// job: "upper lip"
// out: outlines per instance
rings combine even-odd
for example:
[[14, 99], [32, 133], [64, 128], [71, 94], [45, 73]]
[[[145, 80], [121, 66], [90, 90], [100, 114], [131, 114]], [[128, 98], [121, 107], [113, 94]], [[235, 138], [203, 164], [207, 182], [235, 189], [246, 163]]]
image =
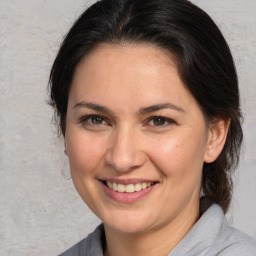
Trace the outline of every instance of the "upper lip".
[[144, 179], [134, 178], [128, 179], [112, 178], [101, 178], [98, 180], [106, 182], [108, 181], [109, 182], [120, 184], [126, 185], [130, 184], [145, 183], [155, 183], [158, 181], [154, 180]]

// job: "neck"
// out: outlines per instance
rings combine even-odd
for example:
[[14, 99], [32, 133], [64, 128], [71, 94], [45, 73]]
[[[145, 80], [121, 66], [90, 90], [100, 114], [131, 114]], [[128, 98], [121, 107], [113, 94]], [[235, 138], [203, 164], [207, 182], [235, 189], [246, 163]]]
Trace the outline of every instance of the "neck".
[[130, 255], [137, 256], [156, 256], [154, 255], [163, 256], [167, 256], [182, 239], [188, 232], [199, 218], [199, 204], [188, 207], [173, 220], [169, 222], [164, 225], [157, 227], [149, 231], [144, 231], [137, 233], [126, 233], [115, 230], [108, 226], [104, 225], [105, 229], [106, 239], [106, 247], [105, 251], [104, 256], [120, 256], [118, 255], [126, 256]]

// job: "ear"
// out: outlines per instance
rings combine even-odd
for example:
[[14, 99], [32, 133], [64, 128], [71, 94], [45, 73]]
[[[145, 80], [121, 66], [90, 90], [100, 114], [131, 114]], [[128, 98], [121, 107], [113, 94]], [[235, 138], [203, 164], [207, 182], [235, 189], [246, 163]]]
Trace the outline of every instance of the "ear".
[[204, 162], [209, 163], [214, 162], [220, 154], [225, 144], [229, 128], [230, 123], [230, 119], [220, 119], [218, 120], [213, 122], [210, 126], [209, 130], [207, 146], [204, 157]]
[[64, 144], [64, 151], [65, 155], [69, 156], [68, 155], [66, 143], [66, 139], [65, 137]]

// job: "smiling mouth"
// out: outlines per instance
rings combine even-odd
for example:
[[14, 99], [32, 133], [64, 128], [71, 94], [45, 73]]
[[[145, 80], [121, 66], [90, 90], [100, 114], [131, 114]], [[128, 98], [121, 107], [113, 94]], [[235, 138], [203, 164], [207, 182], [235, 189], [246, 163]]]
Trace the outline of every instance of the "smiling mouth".
[[138, 192], [142, 190], [144, 190], [156, 184], [156, 182], [145, 182], [141, 183], [129, 184], [126, 185], [113, 182], [107, 181], [102, 181], [108, 188], [114, 191], [121, 193], [131, 193]]

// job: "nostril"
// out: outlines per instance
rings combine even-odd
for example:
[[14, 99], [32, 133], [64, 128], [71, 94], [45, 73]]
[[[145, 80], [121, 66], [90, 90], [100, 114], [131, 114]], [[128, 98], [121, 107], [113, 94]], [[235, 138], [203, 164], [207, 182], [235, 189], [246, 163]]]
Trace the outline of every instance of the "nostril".
[[110, 166], [119, 172], [129, 172], [143, 166], [146, 160], [146, 159], [145, 155], [141, 152], [140, 151], [134, 152], [124, 152], [110, 151], [106, 153], [105, 160], [107, 165]]
[[105, 160], [108, 166], [110, 166], [119, 172], [125, 172], [130, 171], [142, 166], [145, 162], [146, 156], [140, 145], [139, 140], [135, 141], [136, 137], [130, 134], [131, 131], [124, 127], [118, 130], [116, 137], [111, 140], [111, 143], [105, 153]]

